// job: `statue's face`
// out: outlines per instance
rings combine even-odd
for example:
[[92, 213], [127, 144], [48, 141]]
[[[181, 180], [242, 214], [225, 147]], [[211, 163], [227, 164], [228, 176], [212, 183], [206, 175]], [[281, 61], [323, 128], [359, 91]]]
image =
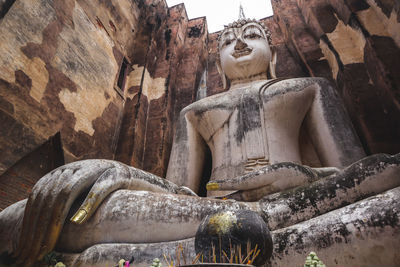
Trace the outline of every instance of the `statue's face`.
[[222, 33], [219, 45], [221, 67], [227, 77], [231, 80], [246, 78], [266, 72], [271, 58], [271, 51], [264, 31], [261, 26], [256, 23], [249, 23], [239, 28], [228, 28]]

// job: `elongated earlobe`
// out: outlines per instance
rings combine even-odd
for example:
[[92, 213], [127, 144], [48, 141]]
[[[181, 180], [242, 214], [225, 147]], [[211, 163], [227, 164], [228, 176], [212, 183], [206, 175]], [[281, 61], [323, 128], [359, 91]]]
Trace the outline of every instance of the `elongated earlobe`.
[[223, 89], [227, 89], [228, 84], [226, 75], [225, 74], [221, 67], [219, 60], [217, 60], [216, 64], [218, 72], [220, 75], [223, 85]]
[[269, 75], [271, 79], [275, 79], [277, 78], [276, 73], [276, 69], [277, 56], [276, 49], [272, 46], [270, 47], [271, 51], [271, 59], [269, 65]]

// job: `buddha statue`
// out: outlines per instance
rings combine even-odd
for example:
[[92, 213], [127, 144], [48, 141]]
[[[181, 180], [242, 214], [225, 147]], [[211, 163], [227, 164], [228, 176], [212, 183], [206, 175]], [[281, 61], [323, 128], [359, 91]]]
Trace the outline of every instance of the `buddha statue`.
[[[317, 172], [319, 177], [335, 172], [335, 168], [341, 168], [365, 156], [364, 152], [341, 103], [333, 88], [326, 79], [318, 78], [278, 79], [275, 74], [276, 54], [271, 45], [271, 33], [256, 22], [243, 20], [228, 27], [220, 34], [219, 47], [220, 60], [217, 64], [225, 87], [230, 87], [227, 92], [208, 97], [192, 104], [182, 110], [167, 174], [167, 179], [177, 184], [184, 185], [197, 192], [202, 173], [205, 145], [210, 148], [212, 156], [212, 168], [208, 196], [225, 196], [228, 192], [226, 179], [234, 179], [268, 165], [285, 162], [316, 167], [312, 172]], [[265, 187], [257, 186], [257, 190], [241, 195], [233, 194], [241, 200], [252, 200], [263, 195], [305, 182], [300, 177], [288, 180], [278, 179], [277, 184], [267, 182]], [[241, 183], [241, 187], [229, 189], [254, 189], [254, 183], [247, 188]], [[281, 188], [272, 191], [272, 184]], [[293, 183], [285, 186], [281, 183]], [[224, 191], [217, 190], [221, 187]]]
[[[342, 189], [349, 193], [357, 185], [357, 193], [336, 195], [319, 199], [327, 205], [319, 209], [323, 213], [381, 192], [400, 185], [392, 175], [399, 172], [399, 156], [380, 156], [360, 160], [365, 155], [343, 106], [332, 85], [324, 78], [306, 78], [278, 79], [275, 74], [276, 54], [271, 44], [270, 32], [255, 20], [241, 20], [230, 25], [223, 30], [219, 42], [219, 67], [224, 84], [229, 90], [225, 92], [199, 100], [181, 111], [173, 145], [166, 180], [141, 170], [110, 160], [88, 160], [71, 163], [54, 170], [38, 181], [28, 199], [14, 204], [0, 213], [0, 253], [7, 253], [25, 266], [30, 266], [49, 252], [55, 250], [71, 257], [70, 265], [89, 264], [93, 266], [104, 266], [124, 257], [123, 253], [140, 253], [135, 256], [135, 263], [142, 261], [148, 265], [156, 257], [161, 257], [167, 247], [173, 247], [174, 242], [189, 243], [202, 219], [208, 214], [220, 211], [245, 209], [255, 211], [263, 216], [272, 231], [302, 222], [316, 216], [299, 209], [283, 217], [284, 210], [277, 210], [273, 203], [279, 199], [280, 205], [301, 190], [316, 191], [320, 188], [332, 186], [335, 191], [341, 181], [353, 180], [355, 175], [359, 175], [360, 183]], [[200, 188], [207, 147], [211, 150], [212, 162], [211, 176], [207, 186], [207, 197], [200, 197], [196, 195]], [[362, 182], [380, 179], [381, 183], [373, 189]], [[377, 171], [360, 173], [357, 167], [367, 165]]]

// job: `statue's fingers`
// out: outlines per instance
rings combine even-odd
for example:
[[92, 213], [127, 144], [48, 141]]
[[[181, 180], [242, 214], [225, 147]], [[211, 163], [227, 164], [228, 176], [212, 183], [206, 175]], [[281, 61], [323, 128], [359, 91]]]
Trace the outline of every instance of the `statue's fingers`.
[[271, 183], [275, 179], [279, 178], [279, 176], [282, 176], [282, 172], [276, 172], [274, 173], [268, 170], [266, 171], [258, 171], [246, 174], [242, 176], [223, 180], [217, 180], [211, 181], [206, 185], [206, 189], [210, 191], [221, 190], [248, 190], [267, 185]]
[[273, 183], [279, 180], [285, 180], [290, 183], [292, 182], [295, 183], [299, 180], [308, 179], [310, 182], [315, 180], [317, 176], [315, 172], [310, 168], [304, 166], [289, 162], [285, 162], [283, 163], [279, 163], [272, 165], [267, 166], [261, 169], [246, 174], [242, 176], [229, 179], [221, 180], [216, 180], [209, 182], [206, 186], [207, 190], [213, 191], [214, 190], [249, 190], [259, 188]]
[[298, 176], [297, 179], [292, 180], [290, 179], [281, 179], [274, 182], [268, 185], [263, 186], [258, 188], [247, 190], [240, 190], [232, 193], [226, 196], [227, 198], [232, 199], [239, 201], [246, 201], [248, 202], [257, 201], [266, 196], [275, 193], [290, 189], [296, 187], [311, 183], [309, 177], [305, 176]]
[[194, 191], [189, 188], [185, 186], [180, 186], [176, 191], [177, 194], [192, 196], [198, 196]]
[[188, 188], [186, 188], [179, 186], [168, 180], [157, 176], [139, 169], [134, 168], [130, 166], [128, 170], [131, 178], [129, 182], [130, 189], [143, 190], [154, 192], [163, 192], [168, 193], [194, 195], [192, 194], [196, 194]]
[[[45, 209], [46, 201], [44, 201], [45, 195], [39, 190], [37, 186], [35, 186], [32, 191], [31, 195], [29, 197], [28, 202], [25, 209], [22, 228], [21, 234], [19, 240], [18, 247], [13, 255], [21, 261], [23, 261], [25, 256], [31, 248], [32, 244], [33, 237], [37, 229], [36, 228], [38, 221], [37, 217], [39, 216], [41, 210]], [[50, 174], [45, 176], [45, 177], [41, 179], [41, 184], [44, 184], [44, 180], [48, 178], [47, 176], [51, 176]], [[58, 174], [61, 174], [62, 170], [59, 170]]]
[[30, 235], [33, 235], [35, 231], [35, 218], [38, 214], [43, 205], [42, 197], [45, 197], [41, 193], [40, 189], [44, 187], [48, 182], [52, 180], [53, 175], [59, 176], [62, 172], [62, 167], [61, 167], [47, 174], [39, 180], [37, 184], [33, 188], [31, 193], [28, 199], [27, 204], [25, 208], [22, 227], [18, 245], [16, 249], [13, 254], [13, 258], [14, 257], [19, 259], [21, 254], [24, 249], [31, 244], [27, 241]]
[[[20, 239], [17, 250], [14, 255], [19, 258], [22, 250], [30, 250], [25, 247], [29, 247], [31, 243], [32, 236], [36, 230], [37, 217], [42, 209], [44, 209], [43, 204], [45, 201], [47, 206], [46, 210], [52, 207], [52, 203], [47, 203], [49, 202], [43, 200], [44, 198], [55, 190], [60, 190], [60, 184], [63, 180], [63, 175], [64, 171], [73, 167], [77, 167], [74, 165], [79, 165], [79, 163], [72, 163], [58, 168], [54, 170], [47, 174], [39, 180], [33, 188], [28, 200], [24, 213], [23, 224]], [[71, 168], [74, 170], [76, 168]]]
[[19, 255], [21, 250], [23, 249], [25, 243], [23, 239], [23, 237], [25, 237], [29, 230], [27, 226], [29, 226], [30, 225], [26, 222], [28, 217], [29, 217], [32, 210], [32, 209], [28, 207], [32, 207], [31, 201], [32, 203], [33, 199], [29, 198], [28, 199], [27, 204], [26, 204], [24, 213], [24, 217], [21, 229], [21, 231], [18, 243], [16, 248], [12, 255], [14, 258], [18, 258]]
[[[34, 228], [36, 225], [34, 217], [36, 216], [42, 206], [39, 201], [39, 204], [34, 203], [37, 198], [33, 199], [29, 198], [26, 206], [24, 216], [22, 228], [21, 233], [19, 239], [18, 245], [16, 249], [13, 254], [13, 257], [19, 260], [21, 259], [21, 255], [26, 253], [23, 253], [30, 248], [30, 244], [28, 240], [32, 239], [34, 234]], [[39, 198], [42, 196], [38, 196]], [[29, 236], [32, 235], [32, 237]]]
[[[71, 221], [77, 224], [81, 224], [88, 220], [96, 210], [97, 208], [106, 197], [113, 192], [119, 189], [138, 190], [144, 190], [154, 192], [177, 192], [178, 186], [166, 180], [146, 172], [129, 167], [123, 164], [117, 164], [115, 167], [103, 173], [93, 186], [88, 195], [76, 213], [72, 216]], [[184, 192], [191, 194], [188, 190]]]
[[[57, 206], [53, 210], [45, 233], [42, 238], [40, 249], [37, 253], [37, 259], [41, 259], [48, 253], [52, 251], [56, 244], [61, 231], [68, 213], [73, 201], [71, 200], [75, 200], [78, 194], [67, 194], [64, 192], [60, 192], [55, 202]], [[85, 190], [91, 185], [87, 185], [81, 188], [80, 192]]]
[[[53, 171], [41, 179], [35, 186], [32, 194], [30, 198], [32, 200], [25, 210], [26, 218], [24, 214], [23, 231], [20, 240], [17, 252], [18, 258], [25, 261], [29, 254], [29, 258], [36, 257], [42, 247], [47, 247], [51, 250], [54, 246], [43, 245], [39, 240], [43, 240], [44, 236], [55, 226], [51, 224], [51, 219], [58, 218], [63, 222], [74, 200], [95, 181], [98, 176], [108, 168], [113, 167], [109, 162], [95, 161], [90, 161], [77, 162], [63, 166]], [[56, 232], [56, 236], [51, 239], [57, 239], [59, 232]], [[42, 227], [38, 228], [36, 226], [39, 222]], [[50, 214], [51, 218], [47, 216], [42, 214]], [[36, 232], [36, 237], [32, 235]], [[36, 251], [36, 253], [31, 252]]]
[[41, 210], [40, 214], [36, 223], [36, 228], [33, 235], [29, 238], [27, 242], [31, 245], [25, 247], [18, 259], [18, 262], [24, 264], [24, 266], [30, 266], [39, 259], [39, 255], [38, 255], [41, 248], [43, 236], [45, 233], [47, 229], [47, 221], [49, 216], [46, 216], [46, 211]]
[[278, 187], [277, 189], [272, 183], [271, 185], [267, 185], [259, 188], [247, 190], [240, 190], [232, 193], [226, 196], [226, 198], [231, 199], [233, 199], [239, 201], [244, 201], [248, 202], [257, 201], [263, 197], [267, 195], [272, 194], [279, 191]]
[[74, 201], [94, 183], [98, 177], [108, 170], [113, 165], [105, 165], [101, 167], [96, 166], [80, 168], [79, 170], [75, 170], [73, 174], [69, 176], [69, 178], [65, 180], [65, 183], [60, 191], [55, 195], [54, 204], [52, 211], [47, 213], [50, 215], [45, 233], [41, 237], [41, 244], [37, 253], [37, 259], [40, 259], [52, 250], [56, 244], [68, 213]]
[[77, 224], [81, 224], [88, 220], [102, 201], [112, 192], [120, 188], [128, 187], [127, 185], [129, 178], [129, 173], [125, 171], [119, 171], [115, 168], [111, 168], [113, 169], [109, 169], [102, 174], [93, 186], [88, 194], [86, 198], [76, 213], [72, 216], [71, 221]]
[[321, 168], [313, 168], [313, 171], [320, 177], [326, 177], [331, 175], [338, 174], [340, 171], [341, 170], [335, 167], [323, 167]]
[[29, 226], [29, 231], [26, 236], [22, 237], [19, 242], [24, 242], [22, 248], [18, 257], [18, 261], [23, 263], [27, 265], [33, 260], [30, 259], [37, 257], [38, 252], [39, 252], [43, 237], [45, 235], [52, 213], [52, 209], [54, 209], [54, 203], [55, 195], [58, 193], [60, 186], [64, 181], [64, 179], [71, 175], [72, 172], [68, 169], [63, 169], [60, 173], [56, 172], [55, 175], [59, 176], [56, 180], [52, 185], [53, 187], [49, 189], [50, 193], [45, 195], [44, 192], [40, 193], [35, 197], [34, 206], [29, 218], [27, 218], [27, 222]]

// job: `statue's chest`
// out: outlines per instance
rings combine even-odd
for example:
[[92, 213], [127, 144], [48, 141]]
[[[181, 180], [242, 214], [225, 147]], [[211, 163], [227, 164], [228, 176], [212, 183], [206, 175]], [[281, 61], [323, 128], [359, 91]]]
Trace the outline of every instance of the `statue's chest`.
[[[311, 98], [310, 94], [304, 94], [304, 92], [294, 91], [286, 91], [282, 92], [278, 91], [264, 92], [261, 94], [259, 89], [255, 88], [250, 88], [232, 96], [233, 97], [226, 101], [230, 101], [229, 106], [223, 107], [219, 106], [214, 108], [210, 107], [206, 112], [202, 113], [201, 118], [198, 122], [202, 129], [209, 129], [208, 133], [204, 136], [207, 141], [218, 131], [230, 129], [231, 135], [233, 132], [237, 142], [241, 143], [246, 133], [257, 131], [261, 128], [269, 128], [272, 124], [275, 127], [283, 127], [275, 124], [287, 124], [303, 119], [303, 115], [299, 116], [304, 112], [299, 112], [299, 108], [309, 104]], [[265, 138], [263, 135], [261, 138]]]
[[[239, 92], [230, 99], [230, 108], [223, 108], [209, 109], [206, 116], [203, 116], [204, 120], [201, 120], [202, 129], [208, 129], [207, 133], [203, 136], [216, 155], [226, 155], [222, 157], [236, 157], [233, 155], [238, 155], [237, 161], [248, 161], [250, 165], [260, 162], [263, 164], [269, 164], [270, 154], [270, 147], [275, 140], [281, 140], [293, 135], [292, 132], [298, 132], [312, 99], [313, 95], [308, 92], [296, 90], [263, 91], [254, 89], [250, 89]], [[294, 140], [285, 140], [289, 143]]]

